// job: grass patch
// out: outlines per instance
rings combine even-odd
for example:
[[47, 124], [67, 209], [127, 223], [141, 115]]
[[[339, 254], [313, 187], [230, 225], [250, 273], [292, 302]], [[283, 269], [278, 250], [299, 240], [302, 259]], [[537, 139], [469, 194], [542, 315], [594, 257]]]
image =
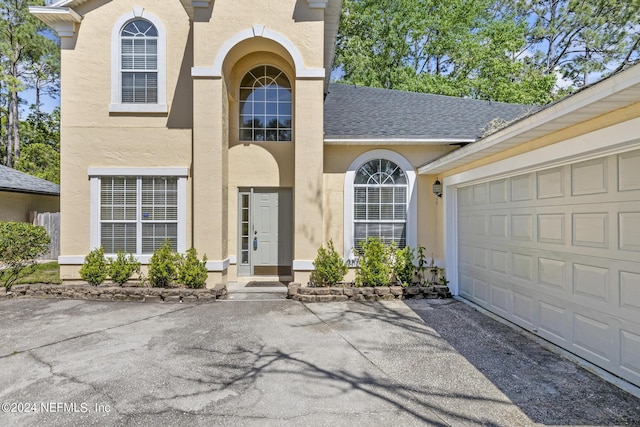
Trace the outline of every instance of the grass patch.
[[58, 262], [52, 262], [37, 264], [35, 271], [29, 275], [22, 278], [15, 282], [15, 285], [20, 284], [32, 284], [36, 283], [59, 284], [61, 283]]

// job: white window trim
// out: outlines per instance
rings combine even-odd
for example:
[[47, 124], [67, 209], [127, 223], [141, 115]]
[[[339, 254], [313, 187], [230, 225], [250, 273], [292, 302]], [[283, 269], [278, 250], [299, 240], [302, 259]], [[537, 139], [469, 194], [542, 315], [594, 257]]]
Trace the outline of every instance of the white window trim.
[[[166, 30], [161, 20], [153, 14], [140, 7], [136, 7], [130, 12], [120, 17], [115, 23], [112, 29], [111, 44], [111, 102], [109, 106], [109, 112], [118, 113], [132, 113], [136, 112], [151, 113], [164, 113], [168, 112], [168, 108], [166, 98]], [[157, 42], [157, 62], [158, 84], [157, 103], [152, 104], [130, 103], [122, 103], [121, 99], [122, 95], [121, 87], [122, 83], [121, 62], [121, 44], [120, 39], [122, 28], [130, 21], [139, 18], [149, 21], [155, 26], [158, 33]]]
[[375, 149], [362, 154], [355, 159], [349, 167], [345, 175], [344, 190], [344, 255], [345, 259], [352, 260], [356, 258], [353, 252], [354, 242], [354, 223], [353, 219], [354, 201], [354, 180], [357, 170], [363, 165], [371, 160], [382, 159], [390, 160], [400, 167], [405, 173], [407, 180], [407, 189], [408, 193], [407, 202], [406, 235], [406, 244], [414, 249], [417, 245], [417, 194], [415, 190], [416, 174], [415, 170], [411, 163], [402, 156], [396, 152], [384, 149]]
[[[100, 180], [102, 176], [126, 176], [135, 177], [152, 176], [177, 177], [178, 201], [178, 232], [177, 251], [180, 253], [186, 253], [187, 219], [187, 178], [189, 169], [182, 167], [150, 168], [115, 168], [89, 167], [88, 172], [90, 183], [90, 250], [100, 247]], [[144, 254], [134, 254], [137, 260], [144, 264], [148, 264], [152, 255]]]

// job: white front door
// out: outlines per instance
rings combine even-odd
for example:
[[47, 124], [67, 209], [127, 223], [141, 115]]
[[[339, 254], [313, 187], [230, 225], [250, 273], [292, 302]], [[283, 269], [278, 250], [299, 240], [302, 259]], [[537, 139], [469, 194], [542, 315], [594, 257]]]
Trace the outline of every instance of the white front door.
[[238, 275], [290, 275], [292, 260], [292, 194], [291, 189], [261, 189], [256, 188], [240, 193], [239, 220], [240, 242]]

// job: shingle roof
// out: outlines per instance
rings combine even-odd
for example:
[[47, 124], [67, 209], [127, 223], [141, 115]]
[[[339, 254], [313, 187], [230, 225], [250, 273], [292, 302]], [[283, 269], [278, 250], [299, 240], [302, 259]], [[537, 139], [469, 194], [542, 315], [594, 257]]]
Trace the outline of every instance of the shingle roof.
[[438, 95], [337, 84], [331, 83], [329, 88], [324, 107], [324, 119], [325, 139], [382, 139], [387, 138], [462, 140], [477, 139], [483, 134], [482, 128], [493, 120], [498, 118], [508, 121], [524, 116], [532, 110], [531, 106], [518, 105]]
[[60, 186], [51, 182], [30, 175], [5, 166], [0, 165], [0, 191], [7, 191], [38, 194], [53, 195], [60, 195]]

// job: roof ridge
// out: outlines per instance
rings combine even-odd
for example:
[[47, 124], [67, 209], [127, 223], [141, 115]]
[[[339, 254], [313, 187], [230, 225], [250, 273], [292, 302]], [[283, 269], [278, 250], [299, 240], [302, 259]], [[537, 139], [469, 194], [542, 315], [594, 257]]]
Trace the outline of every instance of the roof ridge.
[[368, 86], [349, 83], [331, 82], [329, 84], [329, 93], [332, 85], [347, 87], [351, 87], [355, 89], [360, 89], [393, 92], [401, 94], [408, 94], [418, 96], [440, 97], [443, 98], [459, 100], [469, 102], [480, 102], [492, 104], [496, 104], [510, 106], [522, 106], [533, 107], [539, 105], [532, 105], [516, 103], [511, 103], [498, 101], [486, 100], [465, 97], [439, 94], [424, 92], [420, 92], [402, 89], [391, 89]]

